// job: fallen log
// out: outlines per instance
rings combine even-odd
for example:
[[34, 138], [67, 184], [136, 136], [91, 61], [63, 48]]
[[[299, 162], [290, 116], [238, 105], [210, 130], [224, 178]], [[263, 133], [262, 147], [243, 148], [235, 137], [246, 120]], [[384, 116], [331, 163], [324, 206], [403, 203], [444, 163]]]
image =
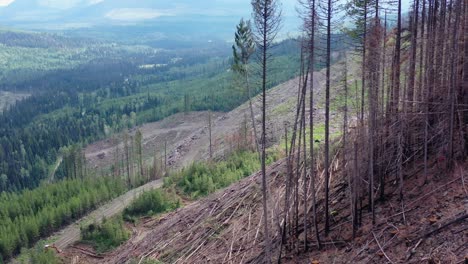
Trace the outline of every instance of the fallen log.
[[454, 219], [449, 221], [435, 229], [430, 231], [414, 240], [415, 241], [422, 239], [425, 239], [439, 232], [443, 229], [451, 225], [462, 221], [468, 218], [468, 214], [466, 213], [457, 214], [460, 215]]

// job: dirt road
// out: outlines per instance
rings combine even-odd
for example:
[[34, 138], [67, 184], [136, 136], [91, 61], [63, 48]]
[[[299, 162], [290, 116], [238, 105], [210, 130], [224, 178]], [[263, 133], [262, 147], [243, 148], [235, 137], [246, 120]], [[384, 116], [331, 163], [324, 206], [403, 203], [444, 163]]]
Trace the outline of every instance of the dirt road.
[[84, 223], [99, 222], [104, 218], [109, 218], [121, 212], [136, 198], [143, 192], [149, 190], [161, 187], [163, 182], [162, 180], [157, 180], [148, 183], [135, 189], [131, 190], [124, 194], [116, 198], [105, 205], [97, 209], [86, 216], [71, 224], [57, 233], [52, 235], [58, 239], [54, 242], [59, 249], [63, 249], [72, 244], [80, 240], [80, 225]]

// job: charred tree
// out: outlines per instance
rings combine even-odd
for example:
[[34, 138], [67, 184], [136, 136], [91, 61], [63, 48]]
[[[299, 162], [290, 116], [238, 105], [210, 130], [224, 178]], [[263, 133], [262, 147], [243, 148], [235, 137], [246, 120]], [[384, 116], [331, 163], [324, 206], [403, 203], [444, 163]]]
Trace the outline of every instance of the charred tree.
[[253, 14], [256, 30], [256, 42], [259, 49], [261, 70], [262, 70], [261, 78], [262, 88], [262, 122], [261, 151], [262, 156], [261, 160], [262, 182], [263, 206], [263, 217], [265, 249], [265, 263], [271, 263], [271, 244], [268, 225], [268, 207], [267, 203], [268, 199], [268, 195], [266, 173], [266, 91], [268, 78], [267, 74], [268, 70], [268, 62], [270, 57], [269, 52], [280, 26], [281, 18], [281, 11], [278, 2], [275, 0], [252, 0]]

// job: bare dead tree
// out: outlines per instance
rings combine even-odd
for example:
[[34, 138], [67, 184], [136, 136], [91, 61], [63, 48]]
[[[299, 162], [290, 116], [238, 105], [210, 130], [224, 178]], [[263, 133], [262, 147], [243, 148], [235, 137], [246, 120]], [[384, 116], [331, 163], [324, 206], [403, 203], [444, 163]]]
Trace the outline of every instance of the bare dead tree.
[[453, 28], [452, 37], [452, 45], [450, 53], [450, 66], [450, 84], [449, 103], [450, 107], [449, 114], [449, 136], [448, 140], [449, 150], [448, 156], [449, 161], [447, 165], [451, 168], [453, 164], [454, 160], [454, 137], [455, 115], [455, 94], [457, 82], [456, 67], [458, 64], [457, 60], [458, 50], [458, 31], [460, 20], [461, 0], [456, 0], [456, 10], [458, 10], [455, 15], [455, 24]]
[[[343, 129], [342, 133], [343, 143], [343, 155], [344, 173], [343, 177], [348, 180], [350, 208], [352, 223], [353, 228], [355, 225], [354, 204], [355, 197], [354, 196], [354, 189], [352, 185], [353, 181], [353, 173], [349, 173], [347, 168], [348, 162], [347, 150], [348, 148], [347, 144], [348, 136], [348, 66], [347, 57], [345, 52], [344, 59], [344, 64], [345, 62], [343, 75], [344, 97], [344, 101], [345, 103], [343, 107]], [[354, 232], [353, 235], [354, 237]]]
[[330, 170], [329, 152], [330, 146], [330, 83], [331, 61], [331, 47], [332, 7], [332, 1], [328, 0], [326, 8], [326, 73], [325, 100], [325, 165], [324, 163], [325, 169], [325, 232], [328, 236], [330, 230], [329, 209], [329, 192]]
[[418, 110], [422, 110], [421, 103], [423, 99], [423, 91], [422, 93], [424, 82], [423, 83], [424, 78], [424, 71], [423, 73], [424, 67], [424, 57], [425, 51], [424, 51], [426, 40], [425, 41], [426, 36], [425, 36], [426, 14], [426, 0], [422, 0], [422, 8], [421, 15], [420, 32], [419, 53], [419, 67], [418, 86], [416, 100], [419, 104], [418, 105]]
[[131, 181], [130, 164], [130, 155], [129, 142], [129, 138], [128, 133], [125, 132], [124, 137], [124, 148], [126, 164], [127, 172], [127, 184], [129, 188], [131, 185]]
[[411, 22], [412, 26], [411, 31], [411, 52], [410, 57], [408, 77], [407, 96], [407, 101], [409, 102], [408, 111], [413, 112], [414, 91], [415, 82], [416, 76], [416, 67], [417, 45], [418, 33], [419, 11], [419, 0], [415, 0], [413, 6], [412, 18]]
[[309, 139], [310, 143], [309, 147], [310, 167], [309, 171], [311, 184], [312, 208], [312, 219], [318, 248], [320, 249], [321, 245], [318, 227], [316, 202], [315, 171], [314, 146], [314, 80], [315, 58], [315, 37], [317, 29], [317, 6], [315, 0], [300, 0], [299, 3], [304, 8], [303, 20], [308, 55], [308, 63], [309, 91]]
[[167, 172], [167, 140], [165, 140], [164, 145], [164, 170], [166, 174]]
[[[308, 248], [308, 238], [307, 240], [308, 230], [307, 228], [308, 226], [307, 222], [308, 218], [308, 202], [307, 204], [308, 196], [308, 192], [307, 169], [307, 153], [306, 130], [306, 101], [305, 103], [307, 91], [308, 73], [309, 73], [308, 68], [304, 67], [305, 82], [304, 83], [303, 94], [302, 115], [302, 125], [303, 131], [302, 135], [303, 147], [303, 193], [303, 217], [304, 239], [304, 247], [307, 252]], [[304, 54], [307, 47], [304, 47]]]
[[213, 158], [212, 141], [212, 114], [210, 109], [208, 112], [208, 120], [209, 138], [209, 157], [211, 161]]
[[268, 210], [267, 206], [268, 196], [266, 174], [266, 94], [266, 90], [268, 77], [267, 74], [268, 71], [269, 51], [278, 32], [281, 22], [281, 11], [277, 0], [252, 0], [253, 16], [256, 29], [256, 42], [260, 52], [260, 63], [262, 70], [262, 135], [261, 139], [262, 147], [262, 159], [261, 159], [262, 175], [263, 211], [265, 244], [265, 263], [271, 263], [271, 245], [268, 224]]
[[120, 176], [120, 149], [118, 144], [114, 153], [114, 169], [113, 174], [116, 178]]

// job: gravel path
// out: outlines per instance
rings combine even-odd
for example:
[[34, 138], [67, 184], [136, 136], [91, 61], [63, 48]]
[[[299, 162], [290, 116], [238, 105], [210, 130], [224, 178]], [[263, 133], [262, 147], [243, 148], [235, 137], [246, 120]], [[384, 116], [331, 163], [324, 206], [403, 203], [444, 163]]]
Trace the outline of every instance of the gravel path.
[[136, 198], [143, 192], [149, 190], [158, 188], [162, 186], [163, 181], [160, 179], [148, 183], [135, 189], [131, 190], [100, 207], [89, 214], [66, 227], [54, 235], [54, 237], [58, 237], [54, 244], [60, 249], [63, 249], [72, 244], [80, 240], [80, 224], [85, 223], [97, 222], [101, 222], [105, 218], [109, 218], [121, 212]]

